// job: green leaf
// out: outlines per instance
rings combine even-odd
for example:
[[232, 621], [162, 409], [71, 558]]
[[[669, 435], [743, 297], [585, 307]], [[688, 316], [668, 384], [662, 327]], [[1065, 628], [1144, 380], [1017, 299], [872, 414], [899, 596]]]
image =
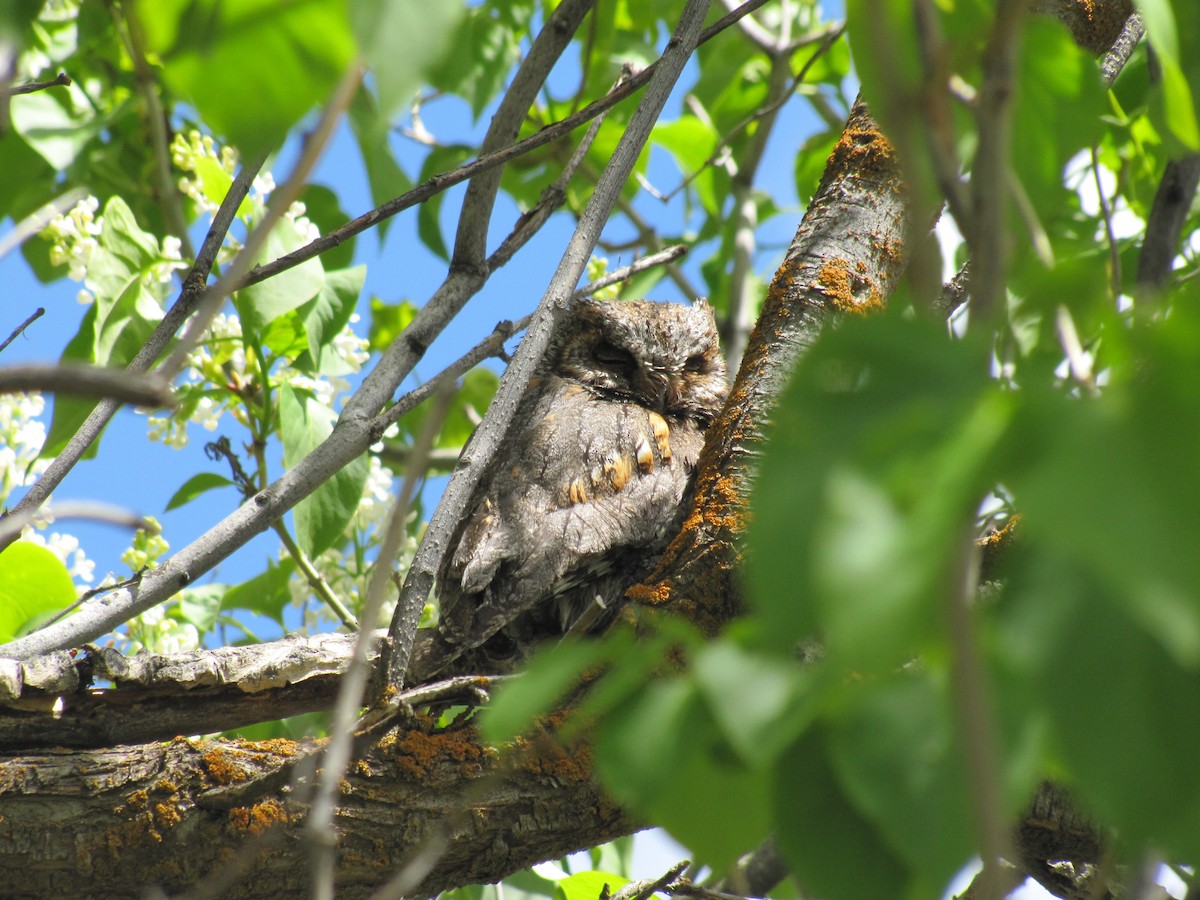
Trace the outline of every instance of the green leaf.
[[266, 616], [283, 625], [283, 611], [292, 601], [289, 585], [290, 576], [295, 570], [295, 562], [288, 558], [279, 563], [269, 560], [266, 571], [243, 583], [227, 590], [221, 601], [221, 609], [243, 609]]
[[830, 726], [829, 753], [840, 782], [857, 810], [876, 825], [891, 851], [905, 860], [911, 873], [910, 896], [940, 896], [955, 873], [962, 868], [975, 852], [971, 800], [951, 713], [946, 678], [936, 679], [927, 671], [903, 672], [848, 692], [848, 701]]
[[859, 814], [853, 802], [843, 793], [820, 735], [809, 732], [778, 762], [773, 793], [778, 848], [805, 894], [832, 900], [893, 900], [902, 894], [909, 877], [905, 866], [884, 843], [876, 828]]
[[165, 512], [181, 507], [207, 491], [223, 487], [236, 485], [233, 481], [216, 473], [202, 472], [190, 478], [174, 493], [165, 506]]
[[430, 83], [440, 90], [465, 97], [469, 102], [473, 115], [477, 118], [483, 110], [500, 92], [511, 68], [519, 56], [521, 34], [511, 21], [495, 14], [494, 4], [469, 9], [457, 24], [451, 47], [471, 47], [471, 53], [454, 52], [445, 54], [440, 62], [429, 74]]
[[616, 893], [620, 888], [629, 883], [629, 879], [617, 874], [600, 871], [587, 871], [572, 875], [557, 882], [554, 897], [558, 900], [596, 900], [607, 893]]
[[887, 671], [920, 653], [940, 632], [943, 596], [976, 505], [996, 481], [995, 458], [1008, 426], [1011, 400], [985, 378], [985, 355], [974, 339], [952, 342], [941, 329], [890, 314], [843, 322], [839, 329], [827, 330], [803, 359], [776, 409], [752, 503], [747, 562], [750, 593], [763, 619], [765, 640], [782, 651], [819, 633], [825, 636], [827, 652], [857, 672]]
[[[318, 258], [314, 258], [264, 281], [240, 289], [234, 296], [234, 303], [239, 315], [244, 334], [250, 339], [259, 339], [268, 324], [276, 318], [302, 306], [318, 294], [325, 282], [323, 267]], [[277, 223], [266, 241], [258, 262], [264, 264], [303, 246], [306, 242], [289, 219], [283, 219]]]
[[375, 296], [370, 301], [371, 322], [368, 339], [371, 351], [380, 352], [386, 350], [411, 322], [419, 310], [411, 301], [406, 300], [393, 304], [386, 303]]
[[[55, 398], [50, 429], [41, 449], [40, 458], [48, 458], [58, 455], [62, 449], [95, 407], [97, 402], [93, 399], [72, 397], [63, 395]], [[97, 306], [93, 303], [84, 313], [79, 330], [65, 348], [61, 358], [65, 361], [95, 362], [94, 353]], [[94, 456], [99, 440], [88, 449], [88, 457]]]
[[596, 741], [596, 768], [604, 784], [618, 801], [669, 830], [677, 839], [718, 870], [761, 842], [771, 830], [769, 779], [746, 769], [720, 740], [695, 685], [683, 678], [656, 680], [630, 702], [617, 709], [600, 724]]
[[54, 169], [61, 171], [70, 167], [88, 144], [95, 138], [102, 124], [97, 118], [95, 109], [85, 101], [76, 85], [15, 96], [10, 102], [14, 130]]
[[[135, 7], [148, 46], [162, 61], [164, 79], [171, 89], [195, 106], [202, 119], [249, 156], [278, 145], [288, 130], [308, 111], [328, 97], [353, 60], [356, 50], [350, 27], [346, 0], [241, 0], [237, 4], [215, 0], [160, 0]], [[252, 86], [254, 103], [247, 102], [247, 86]]]
[[1019, 152], [1012, 153], [1013, 164], [1026, 194], [1044, 221], [1062, 213], [1065, 190], [1062, 184], [1062, 172], [1068, 161], [1079, 152], [1096, 144], [1102, 133], [1102, 117], [1107, 111], [1105, 93], [1097, 73], [1095, 57], [1077, 45], [1065, 27], [1050, 17], [1029, 17], [1022, 40], [1014, 112], [1013, 133], [1020, 135]]
[[175, 617], [183, 621], [194, 625], [201, 635], [207, 634], [214, 626], [221, 608], [222, 598], [228, 593], [228, 585], [211, 583], [185, 588], [178, 596], [178, 604]]
[[[365, 453], [346, 465], [296, 506], [293, 512], [298, 543], [307, 556], [315, 557], [332, 546], [342, 537], [351, 521], [361, 499], [369, 470]], [[312, 398], [299, 395], [286, 383], [280, 390], [280, 420], [285, 466], [291, 468], [328, 437], [336, 420], [335, 412]]]
[[348, 323], [354, 311], [365, 280], [366, 266], [358, 266], [353, 268], [326, 272], [319, 294], [301, 310], [310, 354], [316, 357], [316, 369], [325, 374], [344, 374], [331, 368], [336, 363], [344, 365], [340, 357], [332, 352], [332, 341]]
[[[429, 68], [442, 57], [464, 11], [458, 3], [427, 3], [420, 0], [394, 0], [385, 4], [372, 0], [354, 0], [350, 6], [355, 36], [373, 74], [383, 116], [391, 116], [409, 102]], [[454, 57], [476, 59], [480, 49], [476, 44], [457, 42], [456, 47], [471, 47], [471, 52], [449, 54]], [[487, 11], [479, 10], [485, 17]]]
[[724, 640], [712, 643], [698, 652], [693, 663], [693, 671], [696, 682], [724, 738], [748, 766], [755, 767], [771, 763], [798, 735], [812, 714], [801, 707], [800, 698], [806, 680], [797, 665], [773, 657], [751, 654], [730, 641]]
[[64, 563], [46, 547], [26, 541], [17, 541], [0, 553], [0, 642], [7, 642], [21, 633], [23, 628], [76, 602], [76, 589]]

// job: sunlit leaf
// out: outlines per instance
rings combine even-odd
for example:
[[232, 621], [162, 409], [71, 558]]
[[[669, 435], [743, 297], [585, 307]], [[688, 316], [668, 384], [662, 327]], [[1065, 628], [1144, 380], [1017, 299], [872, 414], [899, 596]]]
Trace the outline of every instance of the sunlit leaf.
[[76, 590], [71, 577], [62, 561], [46, 547], [27, 541], [16, 541], [0, 553], [0, 641], [7, 641], [20, 634], [24, 627], [35, 623], [46, 615], [67, 607], [76, 600]]

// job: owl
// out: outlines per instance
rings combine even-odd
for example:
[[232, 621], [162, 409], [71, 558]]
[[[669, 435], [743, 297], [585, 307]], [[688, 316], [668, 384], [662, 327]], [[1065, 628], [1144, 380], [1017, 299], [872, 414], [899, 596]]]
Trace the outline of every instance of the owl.
[[439, 573], [436, 588], [441, 610], [437, 633], [422, 669], [427, 677], [461, 654], [477, 667], [502, 672], [544, 637], [599, 628], [612, 619], [627, 589], [647, 575], [679, 521], [708, 426], [720, 410], [726, 394], [725, 366], [711, 309], [702, 300], [692, 306], [646, 301], [609, 302], [587, 299], [572, 303], [533, 377], [501, 447], [479, 484]]

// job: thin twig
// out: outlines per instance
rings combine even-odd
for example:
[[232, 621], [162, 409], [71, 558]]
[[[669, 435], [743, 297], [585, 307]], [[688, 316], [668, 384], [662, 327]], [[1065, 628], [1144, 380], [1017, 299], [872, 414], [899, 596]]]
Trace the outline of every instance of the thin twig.
[[1114, 301], [1119, 296], [1121, 288], [1121, 273], [1120, 250], [1115, 233], [1111, 206], [1105, 193], [1100, 174], [1100, 164], [1097, 149], [1094, 145], [1090, 150], [1091, 164], [1090, 168], [1097, 194], [1109, 252], [1110, 264], [1110, 282], [1111, 296]]
[[963, 541], [962, 567], [958, 575], [959, 584], [946, 591], [946, 614], [951, 645], [952, 693], [955, 718], [963, 745], [972, 797], [972, 805], [983, 867], [978, 880], [978, 900], [998, 900], [1002, 895], [1003, 872], [1001, 860], [1014, 858], [1008, 833], [1009, 822], [1003, 805], [1000, 766], [997, 757], [997, 729], [991, 704], [993, 697], [986, 680], [971, 604], [978, 591], [979, 551], [973, 538]]
[[[175, 401], [170, 385], [161, 378], [104, 367], [68, 361], [52, 364], [22, 364], [0, 369], [0, 393], [39, 391], [83, 397], [108, 398], [118, 403], [157, 408], [174, 407]], [[36, 313], [25, 324], [36, 318]]]
[[45, 314], [45, 308], [39, 307], [16, 328], [13, 331], [0, 345], [0, 353], [4, 350], [36, 320]]
[[1013, 86], [1022, 23], [1027, 11], [1027, 0], [998, 0], [992, 29], [982, 55], [982, 81], [979, 93], [977, 114], [978, 144], [972, 171], [972, 219], [968, 229], [961, 229], [971, 249], [972, 271], [970, 284], [972, 325], [986, 327], [999, 312], [1006, 287], [1008, 256], [1007, 201], [1010, 195], [1009, 171], [1012, 147], [1012, 111], [1015, 93]]
[[60, 72], [53, 80], [42, 82], [29, 82], [24, 84], [9, 87], [6, 92], [10, 95], [28, 94], [57, 86], [68, 86], [72, 84], [72, 79], [64, 72]]
[[[338, 618], [349, 631], [358, 630], [358, 621], [337, 595], [321, 573], [317, 569], [289, 532], [283, 519], [277, 519], [272, 524], [272, 528], [313, 592]], [[218, 440], [205, 444], [204, 450], [207, 457], [214, 461], [225, 461], [230, 468], [233, 479], [244, 499], [248, 500], [258, 491], [254, 483], [245, 471], [228, 437], [223, 436]]]

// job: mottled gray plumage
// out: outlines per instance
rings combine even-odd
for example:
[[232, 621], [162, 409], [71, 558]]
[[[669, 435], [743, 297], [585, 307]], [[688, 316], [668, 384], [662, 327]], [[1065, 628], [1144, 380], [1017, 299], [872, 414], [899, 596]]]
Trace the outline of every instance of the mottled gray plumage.
[[726, 393], [725, 370], [711, 310], [702, 301], [691, 307], [646, 301], [612, 302], [586, 300], [574, 302], [539, 367], [496, 458], [483, 477], [438, 578], [442, 655], [449, 656], [482, 647], [486, 656], [521, 656], [534, 638], [563, 633], [598, 600], [610, 616], [626, 589], [647, 573], [675, 525], [703, 443], [704, 431], [721, 407]]

